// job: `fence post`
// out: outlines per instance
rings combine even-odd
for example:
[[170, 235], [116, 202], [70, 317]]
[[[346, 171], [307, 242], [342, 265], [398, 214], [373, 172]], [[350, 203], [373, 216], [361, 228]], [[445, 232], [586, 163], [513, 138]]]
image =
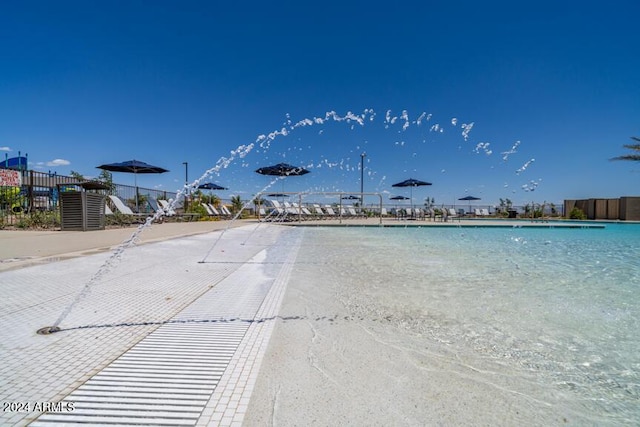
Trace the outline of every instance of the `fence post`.
[[29, 170], [29, 175], [28, 192], [27, 200], [28, 200], [27, 208], [27, 212], [31, 212], [33, 208], [34, 204], [33, 187], [33, 182], [34, 178], [33, 174], [34, 170]]

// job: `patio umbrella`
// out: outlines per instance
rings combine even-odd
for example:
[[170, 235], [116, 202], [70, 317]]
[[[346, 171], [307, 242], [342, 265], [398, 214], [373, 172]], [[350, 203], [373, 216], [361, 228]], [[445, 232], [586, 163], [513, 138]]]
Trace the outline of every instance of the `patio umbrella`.
[[284, 163], [280, 163], [275, 165], [259, 168], [255, 172], [263, 175], [276, 176], [298, 176], [310, 173], [309, 171], [302, 167], [298, 167], [294, 166]]
[[105, 164], [98, 166], [97, 168], [113, 172], [133, 173], [136, 192], [136, 209], [139, 210], [138, 199], [137, 174], [156, 174], [168, 172], [169, 170], [156, 166], [151, 165], [141, 161], [135, 160], [126, 161], [117, 163]]
[[205, 184], [201, 184], [196, 188], [200, 189], [213, 190], [227, 190], [228, 188], [220, 186], [220, 185], [213, 183], [203, 183]]
[[266, 195], [269, 197], [280, 198], [281, 198], [283, 201], [285, 197], [289, 197], [289, 195], [288, 194], [280, 193], [271, 193]]
[[471, 210], [471, 201], [480, 200], [482, 199], [480, 198], [469, 195], [458, 199], [458, 200], [463, 201], [469, 201], [469, 213]]
[[[208, 182], [206, 183], [201, 184], [196, 188], [203, 190], [228, 190], [228, 188], [219, 185], [214, 183]], [[211, 193], [210, 196], [211, 198]]]
[[[259, 168], [255, 172], [263, 175], [284, 177], [289, 176], [298, 176], [305, 175], [311, 172], [302, 167], [293, 166], [289, 164], [285, 163], [280, 163], [275, 165]], [[284, 191], [284, 180], [283, 182], [283, 193]]]
[[[390, 197], [390, 200], [398, 201], [405, 200], [409, 200], [409, 197], [403, 196], [397, 195], [399, 196], [396, 196]], [[395, 206], [396, 210], [398, 208], [398, 204], [396, 202]]]
[[410, 195], [411, 202], [412, 204], [412, 193], [413, 187], [424, 186], [432, 185], [431, 183], [414, 179], [411, 178], [406, 180], [392, 185], [392, 187], [410, 187], [410, 191], [411, 197]]
[[360, 197], [352, 195], [348, 195], [350, 196], [343, 196], [342, 199], [345, 200], [359, 200], [360, 198]]

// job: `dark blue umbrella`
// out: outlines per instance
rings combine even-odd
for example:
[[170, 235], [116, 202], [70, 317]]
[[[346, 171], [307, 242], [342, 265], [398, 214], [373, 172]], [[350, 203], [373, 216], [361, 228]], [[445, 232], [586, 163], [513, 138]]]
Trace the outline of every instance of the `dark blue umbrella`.
[[97, 168], [113, 172], [133, 173], [136, 192], [136, 209], [138, 209], [138, 197], [137, 174], [156, 174], [168, 172], [169, 170], [156, 166], [151, 165], [141, 161], [135, 160], [131, 160], [123, 162], [99, 165]]
[[410, 191], [411, 195], [410, 199], [412, 200], [412, 191], [413, 187], [424, 186], [432, 185], [431, 183], [414, 179], [411, 178], [406, 180], [392, 185], [392, 187], [410, 187]]
[[213, 190], [227, 190], [228, 188], [220, 186], [220, 185], [213, 183], [203, 183], [205, 184], [201, 184], [196, 188], [200, 189]]
[[[307, 169], [298, 166], [294, 166], [286, 163], [280, 163], [275, 165], [259, 168], [255, 172], [263, 175], [284, 177], [289, 176], [299, 176], [304, 175], [310, 173]], [[284, 193], [284, 180], [282, 183], [283, 191]]]
[[310, 173], [308, 170], [302, 167], [293, 166], [289, 164], [285, 163], [280, 163], [275, 165], [264, 167], [257, 169], [256, 172], [263, 175], [276, 176], [298, 176]]
[[476, 197], [470, 195], [463, 197], [458, 199], [458, 200], [463, 201], [469, 201], [469, 213], [471, 210], [471, 201], [480, 200], [482, 199], [477, 197]]

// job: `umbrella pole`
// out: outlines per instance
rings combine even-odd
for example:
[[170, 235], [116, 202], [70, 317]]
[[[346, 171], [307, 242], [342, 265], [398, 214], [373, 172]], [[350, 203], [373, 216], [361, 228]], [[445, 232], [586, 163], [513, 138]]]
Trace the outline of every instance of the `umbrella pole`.
[[134, 178], [135, 192], [136, 210], [137, 213], [140, 213], [139, 208], [139, 199], [137, 181], [137, 173], [134, 172]]
[[411, 200], [410, 201], [411, 213], [411, 217], [415, 216], [414, 215], [413, 200], [412, 190], [413, 192], [413, 186], [411, 186], [410, 189]]

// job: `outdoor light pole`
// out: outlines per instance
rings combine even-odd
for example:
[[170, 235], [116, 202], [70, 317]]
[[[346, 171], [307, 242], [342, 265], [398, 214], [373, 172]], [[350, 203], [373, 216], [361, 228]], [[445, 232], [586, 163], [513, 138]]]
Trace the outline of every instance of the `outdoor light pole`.
[[363, 182], [364, 174], [364, 160], [366, 156], [366, 152], [362, 152], [364, 153], [361, 153], [361, 171], [360, 188], [361, 192], [360, 201], [361, 210], [363, 210], [363, 206], [364, 202], [363, 198], [364, 188], [364, 180]]

